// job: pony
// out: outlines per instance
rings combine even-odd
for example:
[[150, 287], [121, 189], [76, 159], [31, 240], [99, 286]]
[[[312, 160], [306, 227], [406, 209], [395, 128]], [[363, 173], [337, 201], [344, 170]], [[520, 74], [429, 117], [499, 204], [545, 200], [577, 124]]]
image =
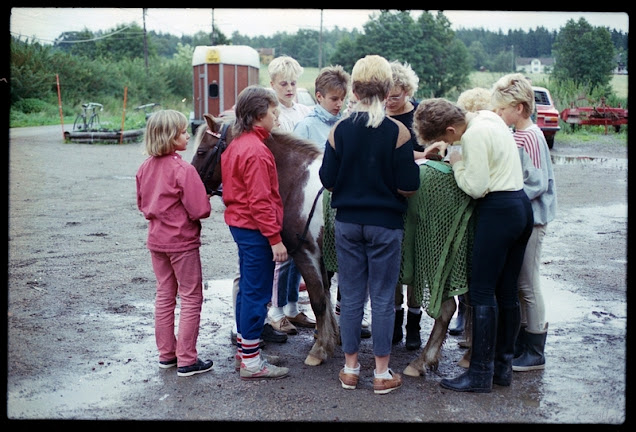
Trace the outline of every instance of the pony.
[[[319, 170], [322, 163], [322, 149], [312, 142], [298, 137], [292, 133], [274, 130], [264, 142], [275, 157], [279, 181], [279, 191], [284, 205], [284, 214], [282, 240], [305, 282], [316, 321], [315, 342], [304, 361], [306, 365], [317, 366], [333, 355], [334, 349], [339, 337], [339, 332], [331, 302], [331, 275], [326, 269], [322, 256], [324, 227], [322, 193], [324, 189], [319, 177]], [[205, 123], [198, 127], [194, 137], [194, 145], [196, 150], [191, 163], [197, 170], [202, 179], [208, 194], [222, 196], [222, 179], [220, 156], [234, 138], [232, 131], [233, 117], [216, 118], [208, 114], [204, 114]]]
[[[325, 216], [321, 197], [323, 189], [318, 173], [322, 162], [322, 151], [314, 143], [287, 132], [273, 130], [265, 143], [274, 155], [279, 179], [279, 188], [284, 208], [282, 239], [306, 283], [311, 305], [317, 324], [316, 340], [305, 360], [305, 364], [312, 366], [320, 365], [332, 356], [336, 345], [339, 341], [339, 330], [332, 307], [330, 290], [332, 272], [327, 270], [323, 256], [323, 240], [325, 236]], [[198, 127], [194, 137], [195, 153], [191, 162], [201, 177], [208, 193], [212, 195], [221, 195], [222, 178], [220, 156], [233, 139], [231, 124], [234, 117], [217, 118], [204, 113], [205, 124]], [[446, 339], [449, 325], [457, 306], [452, 297], [441, 303], [440, 313], [435, 321], [427, 342], [419, 356], [404, 368], [404, 375], [423, 376], [427, 369], [434, 370], [438, 368], [442, 347]], [[470, 349], [459, 363], [466, 368], [470, 357]], [[466, 337], [470, 338], [470, 326], [466, 326]]]

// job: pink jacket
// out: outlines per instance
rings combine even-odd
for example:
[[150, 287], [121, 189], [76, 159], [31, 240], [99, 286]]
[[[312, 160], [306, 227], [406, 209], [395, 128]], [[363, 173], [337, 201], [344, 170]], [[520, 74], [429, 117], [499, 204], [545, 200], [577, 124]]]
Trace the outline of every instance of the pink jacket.
[[200, 247], [201, 219], [209, 217], [211, 210], [211, 206], [202, 181], [195, 168], [190, 164], [182, 160], [181, 156], [176, 153], [158, 157], [150, 157], [143, 162], [136, 175], [137, 195], [137, 206], [149, 222], [147, 245], [148, 249], [161, 252], [181, 252]]

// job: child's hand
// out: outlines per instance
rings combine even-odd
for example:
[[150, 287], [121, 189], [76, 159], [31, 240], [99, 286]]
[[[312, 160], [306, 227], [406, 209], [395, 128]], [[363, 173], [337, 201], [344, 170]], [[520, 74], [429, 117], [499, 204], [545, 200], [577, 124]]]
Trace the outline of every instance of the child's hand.
[[287, 260], [288, 258], [287, 250], [283, 243], [281, 242], [271, 246], [273, 255], [273, 260], [277, 262], [283, 262]]
[[428, 159], [437, 160], [441, 160], [445, 156], [448, 145], [445, 141], [438, 141], [426, 147], [424, 151], [424, 158]]
[[454, 165], [457, 161], [462, 160], [462, 154], [458, 151], [451, 151], [449, 155], [449, 161], [451, 165]]

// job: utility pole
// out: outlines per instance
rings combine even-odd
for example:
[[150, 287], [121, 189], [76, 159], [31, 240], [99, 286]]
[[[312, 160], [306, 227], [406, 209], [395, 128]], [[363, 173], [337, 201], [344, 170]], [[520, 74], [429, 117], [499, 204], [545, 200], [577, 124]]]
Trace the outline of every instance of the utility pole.
[[143, 23], [144, 45], [144, 56], [145, 62], [146, 74], [147, 76], [149, 72], [148, 59], [148, 51], [147, 42], [146, 21], [146, 16], [147, 8], [143, 8]]
[[322, 39], [323, 19], [323, 9], [321, 9], [320, 16], [320, 23], [319, 44], [319, 51], [318, 68], [321, 69], [322, 67]]
[[515, 56], [514, 45], [511, 46], [512, 58], [512, 70], [514, 73], [516, 69], [515, 64], [516, 64], [515, 60]]
[[212, 46], [215, 45], [215, 34], [214, 15], [214, 8], [212, 8], [211, 12], [212, 22], [211, 43]]

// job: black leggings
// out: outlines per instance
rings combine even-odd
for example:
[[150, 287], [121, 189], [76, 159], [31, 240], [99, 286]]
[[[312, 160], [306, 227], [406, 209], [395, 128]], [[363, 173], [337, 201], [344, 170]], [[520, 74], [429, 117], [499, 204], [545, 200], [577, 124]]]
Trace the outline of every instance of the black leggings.
[[492, 192], [477, 201], [476, 226], [472, 256], [472, 267], [469, 291], [471, 305], [511, 307], [518, 303], [518, 287], [517, 283], [527, 243], [533, 228], [533, 215], [530, 201], [523, 190], [518, 191]]

